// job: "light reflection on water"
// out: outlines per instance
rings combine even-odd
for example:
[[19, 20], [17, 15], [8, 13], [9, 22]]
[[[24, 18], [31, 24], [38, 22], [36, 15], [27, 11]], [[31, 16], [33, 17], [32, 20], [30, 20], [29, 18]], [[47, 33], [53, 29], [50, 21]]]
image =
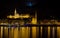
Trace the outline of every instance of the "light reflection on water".
[[[4, 31], [4, 37], [6, 37], [6, 38], [30, 38], [30, 33], [32, 31], [32, 38], [37, 38], [38, 35], [39, 33], [38, 32], [39, 30], [38, 29], [39, 29], [39, 27], [32, 27], [32, 30], [30, 31], [30, 27], [20, 27], [19, 29], [18, 27], [14, 28], [13, 27], [9, 29], [9, 32], [8, 32], [8, 27], [4, 27], [4, 30], [3, 30], [3, 27], [0, 28], [1, 29], [1, 35], [0, 35], [1, 37], [0, 38], [3, 38], [3, 31]], [[57, 38], [60, 38], [60, 27], [57, 27]], [[48, 30], [47, 31], [49, 32], [47, 34], [49, 34], [47, 35], [48, 36], [48, 38], [50, 38], [50, 34], [51, 34], [50, 27], [47, 28]], [[54, 27], [52, 28], [53, 37], [52, 38], [55, 38], [55, 36], [54, 35], [56, 34], [54, 33], [55, 28]], [[44, 32], [42, 31], [42, 27], [40, 28], [41, 33], [40, 34], [41, 34], [41, 38], [42, 38], [42, 33]], [[38, 33], [38, 34], [37, 33]]]
[[60, 38], [60, 27], [57, 27], [57, 38]]

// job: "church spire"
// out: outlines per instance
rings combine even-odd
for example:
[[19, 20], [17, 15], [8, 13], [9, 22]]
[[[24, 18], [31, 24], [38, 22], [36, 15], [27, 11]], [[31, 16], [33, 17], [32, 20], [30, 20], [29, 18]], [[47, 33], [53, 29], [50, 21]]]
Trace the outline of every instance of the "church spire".
[[15, 7], [14, 15], [18, 14], [17, 13], [17, 12]]

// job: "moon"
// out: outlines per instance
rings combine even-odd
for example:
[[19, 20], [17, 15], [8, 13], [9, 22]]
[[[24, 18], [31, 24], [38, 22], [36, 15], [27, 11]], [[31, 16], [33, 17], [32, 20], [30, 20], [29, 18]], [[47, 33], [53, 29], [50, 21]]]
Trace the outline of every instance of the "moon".
[[32, 2], [26, 2], [26, 6], [31, 6], [29, 7], [36, 5], [36, 3]]

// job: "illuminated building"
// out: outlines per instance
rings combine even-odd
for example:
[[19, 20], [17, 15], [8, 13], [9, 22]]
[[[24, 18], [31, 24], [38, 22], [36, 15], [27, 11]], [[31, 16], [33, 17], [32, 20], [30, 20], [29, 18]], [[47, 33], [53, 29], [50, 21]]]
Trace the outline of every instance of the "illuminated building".
[[35, 17], [32, 18], [32, 24], [37, 24], [37, 13], [35, 13]]
[[14, 15], [10, 15], [6, 17], [12, 19], [18, 19], [16, 18], [21, 19], [23, 20], [24, 18], [29, 19], [27, 18], [31, 18], [31, 24], [37, 24], [37, 16], [36, 12], [34, 17], [32, 14], [32, 16], [28, 14], [21, 14], [19, 15], [16, 10], [15, 8]]
[[14, 19], [21, 18], [21, 19], [25, 18], [29, 18], [31, 16], [28, 14], [23, 14], [19, 15], [16, 11], [16, 10], [15, 8], [14, 15], [10, 15], [6, 17], [9, 18], [13, 19], [14, 17]]

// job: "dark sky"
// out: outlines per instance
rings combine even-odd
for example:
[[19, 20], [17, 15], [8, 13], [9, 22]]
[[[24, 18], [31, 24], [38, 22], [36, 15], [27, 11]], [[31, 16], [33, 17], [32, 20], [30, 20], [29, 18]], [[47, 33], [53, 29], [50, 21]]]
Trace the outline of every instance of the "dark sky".
[[[59, 3], [56, 2], [58, 1], [48, 0], [50, 1], [46, 0], [19, 0], [21, 1], [17, 0], [12, 0], [14, 1], [10, 0], [0, 0], [0, 18], [5, 17], [10, 14], [13, 14], [15, 7], [17, 9], [18, 13], [29, 13], [34, 14], [35, 9], [37, 12], [39, 17], [44, 18], [44, 17], [51, 16], [51, 15], [54, 16], [60, 16], [59, 12], [60, 13]], [[30, 2], [32, 2], [32, 6], [30, 6], [26, 5]]]

